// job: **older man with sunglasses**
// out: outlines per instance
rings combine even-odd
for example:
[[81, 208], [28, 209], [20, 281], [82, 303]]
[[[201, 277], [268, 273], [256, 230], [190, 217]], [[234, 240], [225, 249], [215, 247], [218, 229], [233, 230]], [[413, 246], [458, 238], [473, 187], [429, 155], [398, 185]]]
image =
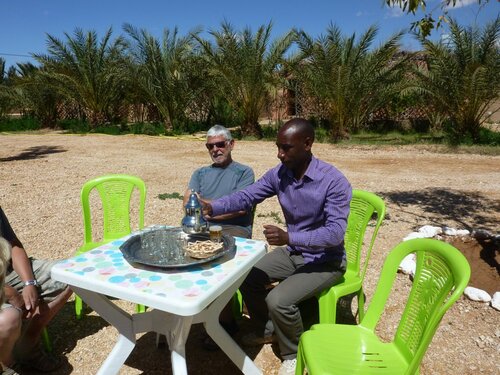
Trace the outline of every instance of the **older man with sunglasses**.
[[[194, 171], [184, 196], [183, 205], [187, 203], [192, 189], [197, 193], [202, 201], [207, 202], [227, 195], [240, 190], [252, 184], [255, 178], [253, 170], [249, 167], [232, 160], [231, 153], [234, 147], [234, 141], [229, 130], [223, 126], [219, 125], [215, 125], [207, 131], [207, 137], [206, 146], [213, 163], [211, 165], [202, 167]], [[211, 225], [220, 225], [224, 233], [239, 237], [250, 238], [252, 231], [252, 210], [242, 210], [235, 212], [229, 213], [213, 217], [209, 220]]]
[[[192, 190], [197, 192], [202, 202], [206, 203], [240, 190], [252, 184], [255, 179], [253, 170], [247, 166], [233, 161], [231, 153], [234, 147], [234, 141], [229, 130], [222, 125], [215, 125], [208, 130], [207, 135], [206, 147], [213, 162], [211, 165], [202, 167], [194, 171], [184, 196], [183, 205], [187, 203]], [[250, 209], [233, 212], [211, 217], [209, 221], [210, 225], [220, 225], [224, 234], [228, 234], [239, 237], [250, 238], [252, 234], [253, 213]], [[232, 316], [230, 303], [222, 312], [220, 318], [221, 324], [229, 334], [234, 334], [238, 329], [237, 325]], [[203, 347], [208, 350], [218, 350], [218, 345], [206, 334], [202, 341]]]

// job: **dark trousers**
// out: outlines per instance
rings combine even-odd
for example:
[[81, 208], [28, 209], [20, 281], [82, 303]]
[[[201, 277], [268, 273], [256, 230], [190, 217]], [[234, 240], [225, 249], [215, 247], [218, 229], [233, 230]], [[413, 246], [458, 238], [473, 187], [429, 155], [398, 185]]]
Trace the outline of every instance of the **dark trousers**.
[[[285, 247], [278, 247], [264, 256], [252, 269], [240, 288], [245, 303], [251, 318], [255, 323], [260, 334], [267, 335], [275, 333], [277, 337], [282, 359], [292, 359], [296, 357], [299, 339], [304, 329], [301, 315], [298, 305], [302, 302], [315, 297], [324, 289], [334, 285], [341, 278], [345, 271], [345, 261], [339, 261], [316, 264], [305, 264], [301, 254], [290, 254]], [[270, 290], [269, 285], [279, 280], [278, 285]]]

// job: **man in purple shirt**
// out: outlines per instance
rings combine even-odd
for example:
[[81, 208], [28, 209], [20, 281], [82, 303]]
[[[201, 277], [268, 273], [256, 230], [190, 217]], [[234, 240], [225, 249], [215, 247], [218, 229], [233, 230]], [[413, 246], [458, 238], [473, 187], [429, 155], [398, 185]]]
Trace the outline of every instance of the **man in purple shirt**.
[[[279, 374], [292, 374], [295, 368], [298, 343], [303, 330], [302, 319], [298, 304], [315, 296], [322, 290], [335, 284], [345, 272], [345, 261], [344, 238], [352, 193], [351, 185], [341, 172], [334, 167], [314, 157], [311, 151], [314, 140], [314, 128], [307, 120], [296, 118], [284, 124], [279, 130], [276, 143], [281, 164], [265, 173], [258, 181], [244, 189], [211, 202], [204, 207], [204, 213], [208, 217], [249, 208], [277, 194], [286, 222], [286, 231], [274, 225], [264, 225], [264, 234], [269, 244], [279, 246], [264, 256], [253, 268], [241, 286], [240, 290], [252, 320], [256, 323], [260, 337], [253, 342], [264, 344], [276, 336], [283, 361]], [[268, 285], [277, 281], [278, 285], [269, 291]]]

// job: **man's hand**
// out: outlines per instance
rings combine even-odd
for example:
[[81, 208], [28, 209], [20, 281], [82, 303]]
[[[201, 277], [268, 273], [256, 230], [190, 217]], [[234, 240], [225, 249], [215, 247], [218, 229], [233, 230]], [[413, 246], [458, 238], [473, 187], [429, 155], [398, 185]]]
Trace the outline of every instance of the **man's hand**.
[[39, 296], [37, 287], [33, 285], [28, 285], [23, 288], [22, 295], [24, 302], [25, 307], [28, 313], [28, 318], [29, 318], [31, 314], [35, 311], [38, 306], [39, 302]]
[[200, 202], [202, 206], [202, 213], [205, 218], [210, 219], [213, 213], [211, 204], [208, 200], [200, 199]]
[[18, 293], [15, 289], [9, 286], [5, 286], [6, 296], [6, 301], [13, 306], [18, 309], [22, 311], [23, 318], [27, 318], [27, 312], [25, 307], [25, 303], [22, 294]]
[[264, 234], [268, 243], [271, 245], [276, 245], [278, 246], [287, 245], [289, 240], [288, 233], [280, 228], [273, 225], [264, 225]]

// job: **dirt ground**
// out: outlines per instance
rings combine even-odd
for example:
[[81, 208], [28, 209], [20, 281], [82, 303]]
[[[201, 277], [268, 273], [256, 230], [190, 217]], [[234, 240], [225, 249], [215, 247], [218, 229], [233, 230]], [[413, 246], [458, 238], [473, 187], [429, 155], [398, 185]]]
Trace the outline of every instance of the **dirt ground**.
[[[83, 228], [79, 194], [82, 185], [91, 178], [110, 173], [125, 173], [139, 176], [145, 181], [148, 189], [145, 218], [146, 225], [157, 224], [179, 225], [183, 213], [179, 199], [159, 199], [158, 195], [164, 193], [183, 193], [194, 169], [209, 162], [203, 138], [189, 137], [182, 139], [140, 136], [72, 135], [46, 133], [21, 135], [0, 134], [0, 203], [28, 252], [35, 257], [61, 259], [71, 256], [83, 241]], [[373, 292], [386, 253], [408, 234], [424, 225], [447, 226], [458, 229], [485, 229], [494, 233], [499, 233], [500, 211], [500, 157], [465, 154], [444, 153], [442, 148], [426, 146], [384, 147], [356, 146], [345, 147], [315, 143], [313, 151], [316, 156], [334, 165], [344, 172], [355, 188], [373, 191], [385, 199], [388, 213], [377, 239], [365, 281], [368, 302]], [[498, 374], [500, 370], [500, 313], [484, 303], [474, 302], [462, 298], [446, 314], [423, 360], [420, 374]], [[71, 299], [49, 328], [55, 352], [64, 354], [68, 362], [56, 374], [95, 374], [113, 346], [117, 336], [116, 330], [90, 310], [81, 322], [75, 319]], [[171, 374], [168, 349], [154, 347], [154, 334], [144, 334], [138, 338], [137, 346], [119, 374]], [[194, 326], [186, 347], [189, 374], [235, 374], [239, 371], [222, 352], [206, 352], [200, 347], [202, 327]], [[233, 154], [235, 160], [253, 167], [257, 177], [278, 163], [274, 142], [237, 141]], [[407, 275], [398, 274], [396, 285], [379, 328], [380, 335], [388, 340], [398, 321], [398, 314], [404, 305], [404, 294], [412, 284]], [[276, 374], [280, 363], [276, 347], [266, 345], [260, 348], [244, 348], [266, 374]], [[262, 224], [276, 223], [276, 216], [283, 218], [277, 200], [272, 198], [257, 207], [254, 231], [254, 238], [263, 239]], [[490, 263], [493, 277], [490, 293], [500, 289], [498, 267]], [[340, 313], [339, 319], [348, 321], [350, 316], [348, 305]], [[236, 339], [249, 330], [245, 317]], [[133, 311], [134, 305], [117, 300], [124, 308]]]

